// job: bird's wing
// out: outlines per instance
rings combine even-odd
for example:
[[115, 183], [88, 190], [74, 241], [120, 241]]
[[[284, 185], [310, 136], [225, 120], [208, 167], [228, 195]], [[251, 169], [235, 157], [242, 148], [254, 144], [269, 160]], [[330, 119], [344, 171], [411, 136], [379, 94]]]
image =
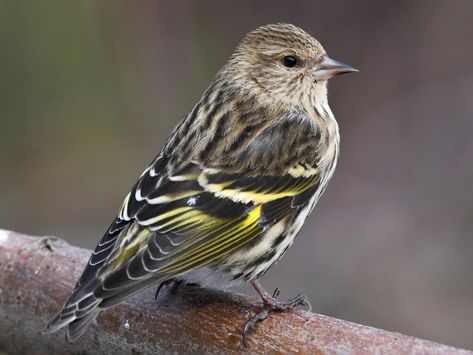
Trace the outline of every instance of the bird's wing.
[[130, 291], [136, 290], [136, 286], [174, 277], [217, 261], [229, 253], [253, 241], [260, 236], [267, 227], [285, 217], [291, 210], [294, 197], [312, 188], [317, 185], [318, 177], [314, 170], [312, 174], [298, 175], [289, 173], [278, 176], [258, 176], [250, 177], [240, 174], [227, 174], [219, 169], [208, 168], [190, 163], [183, 172], [167, 177], [158, 189], [146, 189], [146, 178], [142, 178], [126, 199], [118, 218], [118, 225], [124, 221], [129, 223], [127, 231], [119, 236], [112, 250], [97, 275], [101, 281], [100, 286], [94, 289], [94, 296], [104, 300], [102, 305], [115, 303]]
[[[206, 166], [205, 162], [190, 162], [180, 168], [168, 172], [168, 157], [160, 156], [145, 171], [126, 198], [116, 219], [96, 248], [73, 294], [60, 314], [47, 327], [52, 331], [70, 323], [68, 331], [71, 338], [79, 336], [96, 308], [104, 308], [115, 304], [151, 284], [178, 276], [214, 262], [257, 239], [264, 230], [307, 202], [318, 187], [320, 177], [317, 168], [299, 164], [293, 164], [274, 175], [255, 173], [246, 169], [239, 172], [223, 167]], [[274, 138], [278, 138], [274, 131], [267, 131]]]

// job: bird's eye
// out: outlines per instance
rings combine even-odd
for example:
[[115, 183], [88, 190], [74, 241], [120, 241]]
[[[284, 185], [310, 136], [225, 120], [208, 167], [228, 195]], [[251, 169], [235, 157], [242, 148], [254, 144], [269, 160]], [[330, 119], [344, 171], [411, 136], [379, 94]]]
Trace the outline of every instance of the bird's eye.
[[298, 63], [298, 58], [294, 56], [285, 56], [283, 59], [283, 63], [285, 67], [291, 68], [295, 67]]

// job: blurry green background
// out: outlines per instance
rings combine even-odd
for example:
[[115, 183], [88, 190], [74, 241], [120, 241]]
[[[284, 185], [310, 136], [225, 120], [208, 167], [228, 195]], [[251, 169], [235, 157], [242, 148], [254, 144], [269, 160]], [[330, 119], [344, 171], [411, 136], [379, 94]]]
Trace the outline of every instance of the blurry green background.
[[466, 348], [473, 348], [473, 44], [473, 2], [468, 0], [446, 1], [203, 1], [168, 1], [131, 2], [61, 1], [0, 1], [0, 227], [37, 235], [58, 235], [77, 245], [92, 248], [111, 221], [130, 187], [160, 148], [176, 123], [188, 112], [246, 32], [266, 23], [290, 22], [300, 26], [319, 39], [332, 57], [357, 67], [361, 73], [334, 79], [330, 84], [330, 104], [341, 126], [342, 153], [335, 177], [289, 254], [264, 278], [267, 288], [281, 287], [285, 298], [305, 291], [317, 312]]

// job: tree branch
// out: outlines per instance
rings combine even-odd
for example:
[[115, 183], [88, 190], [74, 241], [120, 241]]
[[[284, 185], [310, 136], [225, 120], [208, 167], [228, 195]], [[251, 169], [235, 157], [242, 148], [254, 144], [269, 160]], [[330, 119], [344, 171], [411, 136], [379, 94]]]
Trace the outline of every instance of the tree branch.
[[[124, 303], [101, 313], [97, 320], [77, 342], [71, 344], [65, 340], [64, 332], [42, 335], [41, 331], [47, 319], [57, 312], [69, 295], [89, 256], [90, 251], [72, 246], [58, 239], [33, 237], [0, 230], [0, 352], [45, 354], [62, 353], [167, 353], [172, 352], [239, 353], [245, 350], [242, 345], [242, 329], [247, 319], [255, 314], [258, 303], [244, 296], [218, 291], [186, 286], [162, 291], [158, 302], [153, 301], [155, 289], [150, 289]], [[338, 353], [360, 353], [367, 354], [392, 353], [473, 354], [472, 352], [344, 321], [302, 311], [293, 311], [286, 313], [273, 313], [250, 334], [249, 352], [282, 353], [298, 352], [315, 354]]]

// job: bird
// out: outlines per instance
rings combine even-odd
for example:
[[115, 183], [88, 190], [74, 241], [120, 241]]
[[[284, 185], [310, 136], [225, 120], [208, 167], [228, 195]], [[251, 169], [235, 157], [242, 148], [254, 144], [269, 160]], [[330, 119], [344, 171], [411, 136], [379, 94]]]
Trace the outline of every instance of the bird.
[[243, 326], [243, 342], [252, 329], [273, 311], [284, 311], [299, 306], [311, 307], [307, 297], [301, 294], [288, 301], [277, 301], [278, 291], [271, 295], [258, 281], [289, 249], [325, 189], [335, 170], [339, 153], [339, 128], [327, 100], [327, 81], [337, 75], [358, 71], [352, 67], [330, 58], [316, 39], [295, 25], [280, 23], [262, 26], [246, 35], [192, 109], [175, 128], [156, 157], [143, 172], [124, 200], [117, 215], [94, 250], [71, 295], [59, 313], [46, 324], [44, 334], [66, 328], [66, 336], [71, 342], [81, 336], [100, 311], [116, 305], [146, 288], [173, 282], [196, 283], [204, 287], [224, 288], [251, 284], [262, 299], [261, 310]]

